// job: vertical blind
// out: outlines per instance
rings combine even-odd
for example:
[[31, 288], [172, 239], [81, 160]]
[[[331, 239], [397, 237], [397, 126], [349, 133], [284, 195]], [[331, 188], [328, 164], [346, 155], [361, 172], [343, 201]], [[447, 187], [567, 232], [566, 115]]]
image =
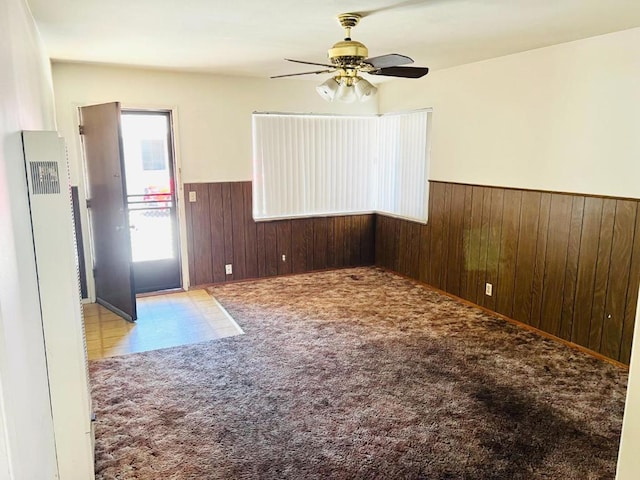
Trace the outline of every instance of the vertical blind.
[[413, 220], [427, 222], [428, 177], [427, 165], [428, 151], [428, 111], [419, 111], [406, 113], [389, 114], [379, 117], [377, 184], [376, 188], [376, 211]]
[[255, 220], [268, 220], [308, 216], [351, 214], [379, 211], [426, 222], [426, 176], [427, 146], [426, 129], [428, 112], [421, 111], [387, 116], [353, 116], [254, 114], [252, 119], [253, 125], [253, 212]]

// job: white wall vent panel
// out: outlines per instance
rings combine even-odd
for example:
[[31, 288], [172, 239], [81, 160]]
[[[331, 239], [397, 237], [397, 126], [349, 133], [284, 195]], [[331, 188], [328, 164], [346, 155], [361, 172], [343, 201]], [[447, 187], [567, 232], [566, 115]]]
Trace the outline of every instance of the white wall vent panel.
[[22, 132], [29, 196], [29, 200], [37, 273], [40, 306], [45, 346], [58, 469], [58, 479], [63, 480], [94, 479], [93, 431], [87, 360], [85, 345], [72, 211], [71, 195], [64, 141], [54, 132], [50, 131]]

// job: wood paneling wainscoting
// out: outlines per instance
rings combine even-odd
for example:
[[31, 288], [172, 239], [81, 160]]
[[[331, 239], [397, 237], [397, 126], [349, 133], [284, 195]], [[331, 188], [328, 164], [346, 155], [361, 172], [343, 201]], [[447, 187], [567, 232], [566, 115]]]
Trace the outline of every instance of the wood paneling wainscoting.
[[[208, 183], [192, 183], [184, 185], [190, 280], [191, 285], [200, 285], [229, 281], [352, 266], [369, 265], [374, 263], [375, 214], [308, 218], [262, 222], [254, 222], [252, 215], [252, 187], [250, 181], [242, 182]], [[233, 264], [233, 275], [225, 275], [225, 264]], [[195, 192], [196, 202], [189, 202], [189, 192]]]
[[[436, 182], [431, 182], [428, 225], [379, 215], [376, 219], [376, 264], [419, 280], [481, 306], [627, 364], [629, 363], [640, 277], [640, 213], [637, 200]], [[485, 283], [493, 284], [493, 296], [485, 295]]]

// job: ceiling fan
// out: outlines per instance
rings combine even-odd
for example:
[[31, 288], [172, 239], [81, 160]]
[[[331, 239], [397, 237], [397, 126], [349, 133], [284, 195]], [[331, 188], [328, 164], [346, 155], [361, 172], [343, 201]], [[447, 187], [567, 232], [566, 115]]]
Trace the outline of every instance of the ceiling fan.
[[332, 73], [334, 76], [315, 88], [325, 100], [351, 102], [357, 100], [367, 100], [375, 94], [377, 88], [359, 75], [361, 73], [376, 75], [409, 78], [420, 78], [427, 74], [429, 69], [425, 67], [408, 67], [404, 65], [414, 63], [410, 57], [398, 54], [390, 54], [374, 57], [368, 57], [368, 48], [360, 42], [351, 39], [351, 29], [357, 25], [362, 16], [354, 13], [346, 13], [338, 16], [338, 20], [345, 30], [345, 40], [336, 43], [328, 51], [328, 56], [330, 63], [320, 63], [298, 60], [284, 59], [291, 62], [326, 67], [323, 69], [306, 72], [273, 76], [270, 78], [279, 78], [312, 74]]

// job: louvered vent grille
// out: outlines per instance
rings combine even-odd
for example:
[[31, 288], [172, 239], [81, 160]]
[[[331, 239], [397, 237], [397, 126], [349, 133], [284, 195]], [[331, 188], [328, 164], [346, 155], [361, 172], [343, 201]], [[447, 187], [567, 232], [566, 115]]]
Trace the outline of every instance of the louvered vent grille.
[[60, 194], [60, 182], [57, 162], [51, 161], [36, 161], [29, 163], [30, 167], [31, 180], [33, 192], [34, 195], [53, 194]]

